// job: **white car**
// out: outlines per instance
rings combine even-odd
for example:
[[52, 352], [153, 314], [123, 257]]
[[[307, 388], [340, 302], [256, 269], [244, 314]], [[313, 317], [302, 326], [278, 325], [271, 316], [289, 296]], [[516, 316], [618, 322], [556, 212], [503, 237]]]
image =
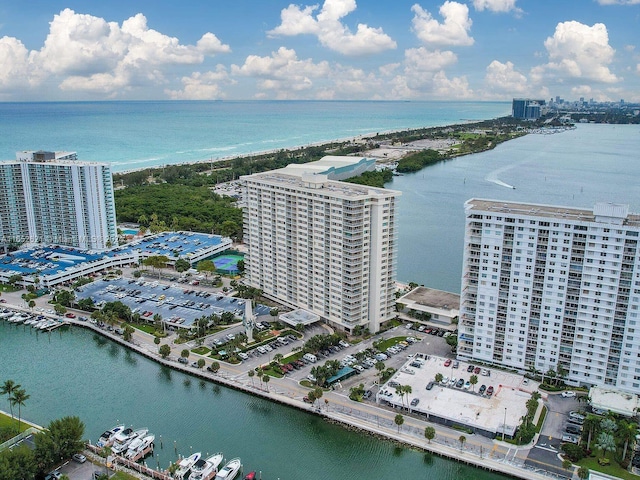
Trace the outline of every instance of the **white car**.
[[83, 454], [77, 453], [72, 456], [72, 458], [73, 460], [79, 463], [85, 463], [87, 459], [86, 458]]
[[574, 391], [563, 391], [560, 395], [564, 398], [572, 398], [576, 397], [576, 392]]

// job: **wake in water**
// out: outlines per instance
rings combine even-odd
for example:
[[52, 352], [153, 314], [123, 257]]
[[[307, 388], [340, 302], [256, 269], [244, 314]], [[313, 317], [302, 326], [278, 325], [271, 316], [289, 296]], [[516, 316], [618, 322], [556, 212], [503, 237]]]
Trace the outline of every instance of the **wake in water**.
[[506, 188], [515, 189], [516, 187], [498, 179], [498, 176], [506, 171], [516, 167], [519, 164], [511, 165], [497, 169], [491, 172], [486, 175], [485, 180]]

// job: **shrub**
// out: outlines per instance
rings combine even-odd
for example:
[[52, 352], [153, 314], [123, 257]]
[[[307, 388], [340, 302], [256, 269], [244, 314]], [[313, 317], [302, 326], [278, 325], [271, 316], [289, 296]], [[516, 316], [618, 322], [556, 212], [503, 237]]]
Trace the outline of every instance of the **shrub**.
[[569, 443], [565, 443], [561, 445], [561, 449], [573, 463], [577, 462], [586, 456], [585, 450], [580, 446], [575, 444]]

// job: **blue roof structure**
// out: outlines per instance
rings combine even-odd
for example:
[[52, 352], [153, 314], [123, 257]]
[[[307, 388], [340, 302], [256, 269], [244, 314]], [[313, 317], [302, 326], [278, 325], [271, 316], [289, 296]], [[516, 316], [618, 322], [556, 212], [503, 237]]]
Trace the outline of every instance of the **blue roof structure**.
[[164, 232], [159, 234], [136, 241], [130, 243], [114, 250], [118, 252], [127, 253], [132, 250], [140, 250], [150, 255], [164, 255], [170, 258], [176, 257], [176, 252], [179, 257], [186, 257], [205, 247], [209, 247], [222, 244], [222, 237], [218, 235], [190, 232]]
[[31, 248], [10, 253], [0, 259], [0, 270], [11, 271], [21, 275], [29, 275], [33, 274], [46, 275], [51, 275], [72, 267], [85, 263], [102, 259], [106, 257], [114, 257], [113, 253], [109, 252], [98, 253], [80, 250], [67, 247], [57, 247], [46, 246]]
[[337, 382], [345, 379], [349, 378], [357, 373], [355, 369], [351, 368], [352, 367], [345, 366], [338, 371], [335, 375], [329, 378], [326, 382], [328, 386], [332, 385]]

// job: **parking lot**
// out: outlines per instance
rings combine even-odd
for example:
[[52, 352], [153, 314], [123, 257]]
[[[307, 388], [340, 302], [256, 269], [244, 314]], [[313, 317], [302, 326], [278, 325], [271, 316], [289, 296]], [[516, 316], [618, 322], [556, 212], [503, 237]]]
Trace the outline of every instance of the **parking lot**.
[[[163, 283], [156, 280], [150, 280], [121, 278], [107, 281], [95, 281], [79, 288], [76, 293], [76, 299], [91, 298], [97, 306], [102, 302], [110, 302], [119, 301], [130, 307], [133, 313], [138, 312], [144, 318], [152, 318], [156, 314], [160, 314], [165, 322], [169, 325], [184, 327], [190, 327], [198, 318], [214, 314], [219, 315], [229, 311], [240, 319], [244, 314], [244, 304], [245, 300], [227, 296], [219, 292], [214, 293], [189, 284], [170, 283]], [[253, 307], [256, 315], [268, 315], [270, 308], [263, 305], [258, 305]]]

